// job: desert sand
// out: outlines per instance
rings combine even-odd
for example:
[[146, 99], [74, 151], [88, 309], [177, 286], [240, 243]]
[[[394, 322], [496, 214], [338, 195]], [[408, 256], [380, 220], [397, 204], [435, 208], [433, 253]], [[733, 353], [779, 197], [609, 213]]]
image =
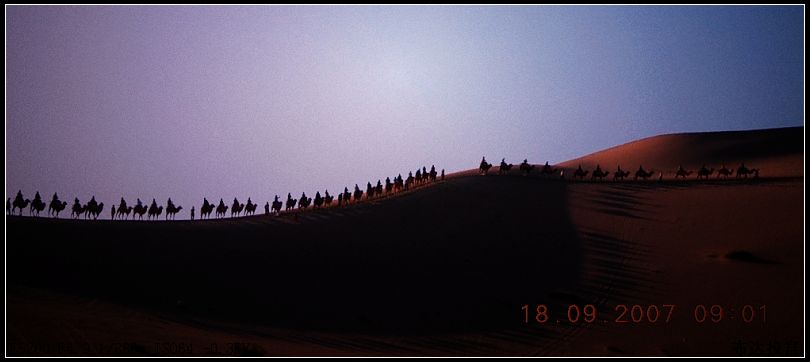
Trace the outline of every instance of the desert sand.
[[[403, 194], [341, 208], [330, 208], [293, 214], [191, 222], [84, 221], [6, 216], [7, 350], [8, 355], [73, 355], [456, 356], [704, 356], [803, 355], [804, 349], [803, 127], [787, 129], [666, 135], [644, 139], [563, 163], [560, 167], [614, 170], [617, 164], [632, 172], [640, 165], [666, 174], [665, 181], [577, 181], [536, 175], [522, 176], [516, 168], [508, 175], [479, 175], [473, 170], [449, 174], [446, 180]], [[738, 166], [740, 162], [762, 169], [759, 179], [672, 180], [678, 164], [688, 168]], [[571, 304], [582, 310], [592, 304], [598, 313], [592, 322], [569, 321]], [[698, 305], [724, 309], [718, 321], [696, 319]], [[668, 322], [648, 320], [652, 305], [664, 313], [665, 305], [675, 306]], [[621, 305], [644, 307], [644, 318], [635, 323], [633, 313], [621, 316]], [[535, 309], [540, 303], [548, 308], [548, 319], [537, 323]]]

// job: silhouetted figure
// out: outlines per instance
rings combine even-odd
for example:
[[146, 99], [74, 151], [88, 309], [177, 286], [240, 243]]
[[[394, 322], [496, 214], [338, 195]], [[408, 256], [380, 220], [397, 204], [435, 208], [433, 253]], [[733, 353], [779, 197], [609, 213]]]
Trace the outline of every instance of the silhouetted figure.
[[192, 208], [190, 212], [190, 220], [192, 220], [193, 221], [195, 217], [195, 206], [192, 206]]
[[86, 206], [85, 218], [88, 219], [91, 217], [95, 220], [100, 214], [103, 210], [104, 204], [96, 201], [94, 196], [92, 196], [91, 199]]
[[225, 205], [222, 198], [221, 197], [219, 205], [216, 208], [216, 217], [219, 217], [224, 218], [229, 207]]
[[602, 170], [599, 164], [597, 164], [597, 168], [593, 171], [592, 176], [592, 180], [595, 179], [603, 180], [604, 178], [608, 176], [610, 172], [608, 171], [606, 172]]
[[720, 178], [718, 177], [722, 176], [725, 178], [729, 178], [727, 177], [733, 175], [734, 171], [733, 169], [725, 168], [727, 167], [723, 164], [721, 169], [718, 170], [717, 178]]
[[697, 179], [699, 179], [704, 178], [708, 180], [710, 175], [714, 172], [714, 168], [708, 169], [704, 163], [701, 168], [698, 171], [697, 175]]
[[442, 169], [441, 174], [441, 180], [444, 181], [445, 177], [445, 171], [446, 170]]
[[[345, 188], [344, 186], [344, 191], [342, 195], [342, 200], [343, 204], [347, 204], [349, 203], [351, 198], [351, 194], [346, 186]], [[339, 198], [339, 205], [341, 200]]]
[[153, 200], [151, 204], [148, 209], [148, 219], [157, 219], [162, 212], [163, 210], [163, 206], [158, 206], [155, 199], [153, 197]]
[[363, 191], [360, 189], [359, 188], [357, 184], [355, 186], [354, 197], [354, 201], [357, 202], [360, 200], [363, 194]]
[[[752, 169], [747, 168], [744, 163], [740, 163], [742, 164], [737, 168], [737, 173], [736, 177], [739, 178], [748, 178], [749, 175], [753, 175], [754, 173], [750, 170]], [[758, 175], [758, 171], [760, 170], [757, 170], [757, 177]]]
[[269, 200], [264, 207], [265, 213], [265, 215], [269, 215], [270, 213], [270, 205]]
[[549, 176], [553, 175], [557, 173], [557, 169], [553, 168], [549, 165], [548, 161], [546, 161], [544, 165], [540, 171], [542, 177], [543, 176]]
[[205, 199], [204, 197], [204, 201], [202, 206], [201, 207], [200, 215], [202, 220], [203, 219], [210, 218], [210, 215], [215, 208], [214, 204], [209, 203], [209, 202], [206, 197]]
[[58, 214], [63, 210], [66, 208], [67, 202], [60, 201], [58, 196], [57, 193], [55, 193], [49, 206], [49, 215], [51, 215], [58, 218]]
[[492, 166], [492, 164], [486, 162], [485, 157], [482, 157], [482, 160], [479, 166], [479, 173], [485, 175], [487, 174], [489, 170]]
[[133, 221], [134, 219], [134, 215], [138, 215], [140, 221], [144, 215], [147, 213], [148, 209], [141, 201], [140, 199], [137, 199], [136, 205], [133, 209], [134, 214], [133, 217]]
[[116, 209], [114, 204], [112, 205], [111, 206], [111, 220], [115, 220], [116, 213]]
[[279, 215], [281, 210], [282, 204], [282, 203], [279, 199], [278, 195], [275, 195], [275, 198], [272, 204], [272, 210], [276, 213], [274, 214]]
[[176, 206], [172, 201], [170, 197], [167, 202], [165, 219], [167, 220], [171, 218], [173, 221], [175, 218], [177, 213], [181, 211], [183, 207], [181, 206]]
[[524, 159], [520, 166], [520, 171], [524, 173], [524, 176], [528, 176], [534, 168], [536, 166], [534, 165], [529, 164], [527, 159]]
[[258, 205], [252, 202], [250, 196], [247, 203], [244, 207], [245, 212], [245, 216], [250, 215], [254, 215], [257, 207]]
[[370, 182], [368, 182], [366, 191], [367, 199], [371, 199], [373, 197], [374, 193], [374, 191]]
[[7, 198], [6, 209], [7, 215], [10, 215], [11, 213], [11, 197]]
[[435, 169], [435, 165], [432, 165], [431, 168], [429, 175], [430, 175], [430, 180], [431, 182], [435, 182], [437, 178], [437, 173]]
[[288, 211], [295, 208], [296, 205], [298, 200], [292, 198], [290, 193], [288, 193], [288, 196], [285, 205], [285, 211]]
[[44, 210], [46, 205], [45, 204], [42, 200], [40, 195], [38, 191], [37, 191], [34, 199], [31, 203], [29, 210], [29, 215], [33, 214], [35, 212], [37, 217], [41, 214], [39, 213]]
[[623, 171], [620, 166], [617, 167], [617, 171], [614, 174], [614, 178], [613, 176], [614, 181], [619, 179], [624, 180], [625, 177], [629, 176], [630, 172], [628, 171]]
[[512, 164], [508, 164], [505, 162], [505, 158], [502, 158], [502, 160], [499, 167], [499, 172], [498, 170], [499, 175], [507, 174], [511, 169], [513, 166]]
[[239, 216], [245, 205], [238, 202], [237, 198], [234, 198], [234, 201], [231, 207], [231, 217], [234, 217], [234, 215]]
[[15, 209], [19, 209], [19, 216], [21, 216], [24, 208], [28, 207], [30, 200], [28, 199], [23, 199], [23, 194], [22, 196], [21, 190], [19, 190], [12, 204], [12, 215]]
[[685, 178], [693, 173], [693, 171], [689, 170], [690, 171], [685, 170], [680, 164], [679, 167], [677, 171], [676, 170], [676, 174], [675, 178], [681, 177], [685, 179], [687, 179]]
[[326, 206], [330, 206], [333, 201], [333, 196], [329, 194], [328, 190], [325, 191], [324, 202]]
[[310, 198], [305, 195], [305, 192], [302, 192], [302, 195], [300, 200], [299, 201], [299, 209], [305, 209], [310, 206], [311, 202], [312, 202], [312, 198]]
[[634, 176], [634, 180], [638, 180], [638, 178], [642, 178], [642, 179], [646, 180], [653, 175], [654, 171], [650, 170], [649, 172], [646, 172], [641, 165], [640, 165]]
[[72, 211], [71, 216], [74, 218], [78, 218], [85, 212], [85, 208], [80, 203], [78, 198], [75, 198], [74, 203], [72, 207]]
[[580, 164], [578, 166], [577, 170], [574, 171], [574, 176], [575, 180], [577, 178], [584, 179], [584, 178], [588, 173], [590, 171], [583, 170]]
[[316, 195], [314, 201], [314, 207], [316, 208], [320, 208], [323, 204], [324, 201], [322, 197], [319, 192], [320, 191], [316, 191]]

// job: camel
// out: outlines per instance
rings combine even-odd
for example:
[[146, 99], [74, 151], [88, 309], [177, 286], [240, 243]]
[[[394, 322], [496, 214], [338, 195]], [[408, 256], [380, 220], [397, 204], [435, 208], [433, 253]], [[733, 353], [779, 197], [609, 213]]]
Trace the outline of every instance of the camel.
[[[374, 195], [374, 189], [371, 184], [372, 183], [368, 182], [367, 185], [366, 191], [367, 199], [371, 199]], [[419, 171], [417, 171], [417, 175], [420, 176], [416, 179], [421, 179], [421, 177]]]
[[333, 201], [333, 196], [328, 193], [328, 190], [325, 191], [324, 202], [326, 206], [330, 206]]
[[117, 209], [117, 214], [119, 218], [128, 219], [128, 217], [133, 210], [133, 206], [130, 206], [123, 208], [119, 206], [118, 211]]
[[254, 214], [256, 210], [258, 205], [252, 202], [253, 201], [249, 198], [247, 203], [245, 206], [245, 216]]
[[163, 206], [158, 206], [154, 198], [153, 197], [153, 201], [149, 207], [147, 212], [148, 214], [148, 219], [152, 219], [153, 218], [157, 219], [157, 217], [161, 214], [163, 210]]
[[528, 176], [535, 167], [535, 165], [531, 165], [529, 164], [527, 159], [523, 159], [525, 160], [520, 164], [520, 171], [524, 173], [524, 176]]
[[694, 172], [690, 170], [689, 171], [685, 170], [682, 166], [679, 165], [679, 167], [677, 171], [676, 172], [676, 179], [679, 177], [686, 179], [686, 177], [692, 174]]
[[578, 178], [583, 179], [587, 175], [589, 171], [581, 169], [583, 168], [579, 164], [577, 170], [574, 171], [574, 178]]
[[200, 210], [200, 218], [202, 219], [206, 218], [210, 218], [210, 215], [215, 208], [214, 204], [209, 203], [209, 201], [205, 198], [202, 206]]
[[645, 171], [641, 165], [640, 165], [634, 176], [634, 180], [638, 180], [638, 178], [642, 178], [642, 179], [646, 180], [654, 174], [654, 173], [653, 169], [648, 172]]
[[552, 168], [549, 164], [547, 160], [546, 162], [540, 171], [541, 175], [543, 176], [547, 176], [552, 175], [556, 173], [558, 169], [554, 168]]
[[278, 195], [276, 195], [271, 208], [273, 212], [277, 215], [280, 214], [281, 209], [282, 205], [282, 202], [279, 200]]
[[78, 199], [79, 198], [75, 198], [74, 205], [73, 203], [71, 216], [74, 218], [78, 218], [86, 211], [84, 206], [81, 205]]
[[719, 178], [722, 176], [725, 178], [734, 174], [734, 170], [733, 169], [725, 168], [727, 167], [723, 164], [721, 168], [721, 169], [718, 170], [717, 178]]
[[699, 179], [704, 178], [708, 180], [710, 175], [713, 174], [713, 173], [715, 169], [713, 168], [710, 169], [706, 168], [705, 163], [698, 171], [697, 175], [697, 179]]
[[234, 198], [234, 201], [231, 207], [231, 217], [234, 217], [234, 215], [239, 216], [244, 208], [246, 204], [240, 204], [237, 199], [238, 198]]
[[499, 175], [507, 174], [511, 169], [513, 166], [513, 164], [508, 164], [505, 162], [505, 158], [503, 158], [500, 164], [499, 171]]
[[103, 210], [104, 206], [104, 203], [96, 203], [94, 197], [93, 197], [86, 207], [85, 217], [88, 218], [92, 217], [95, 221], [96, 220]]
[[139, 220], [142, 220], [143, 215], [147, 213], [148, 209], [148, 208], [140, 203], [137, 203], [135, 207], [133, 209], [134, 214], [133, 215], [133, 220], [136, 213], [139, 217]]
[[290, 193], [288, 193], [288, 197], [287, 198], [285, 207], [285, 211], [289, 211], [290, 209], [294, 209], [296, 205], [298, 200], [292, 198]]
[[311, 204], [312, 200], [312, 198], [307, 197], [305, 194], [305, 192], [302, 192], [302, 194], [299, 203], [298, 201], [299, 207], [299, 209], [306, 209]]
[[37, 191], [34, 200], [31, 202], [29, 210], [29, 215], [30, 215], [35, 212], [37, 217], [41, 214], [39, 213], [44, 210], [46, 205], [45, 204], [42, 200], [39, 193]]
[[314, 199], [314, 206], [315, 208], [319, 208], [323, 205], [324, 201], [323, 197], [320, 195], [319, 191], [316, 191], [316, 195]]
[[48, 209], [49, 216], [54, 216], [58, 218], [58, 214], [63, 210], [66, 208], [67, 202], [60, 201], [57, 194], [55, 193], [49, 205], [49, 211]]
[[225, 217], [226, 213], [228, 209], [228, 206], [225, 205], [222, 198], [221, 197], [219, 205], [216, 208], [216, 217]]
[[486, 162], [485, 158], [482, 158], [482, 160], [479, 166], [479, 173], [484, 175], [488, 175], [487, 174], [489, 170], [492, 166], [493, 165], [487, 162]]
[[619, 179], [624, 180], [624, 178], [629, 176], [630, 172], [628, 171], [623, 171], [619, 165], [616, 172], [614, 172], [614, 178], [613, 176], [614, 181]]
[[437, 173], [435, 169], [435, 165], [432, 165], [431, 168], [429, 175], [430, 180], [431, 182], [435, 182], [437, 178]]
[[[736, 177], [739, 178], [748, 178], [748, 175], [754, 175], [754, 173], [752, 169], [747, 168], [744, 164], [745, 163], [741, 163], [741, 164], [737, 169], [737, 173]], [[757, 168], [757, 172], [755, 176], [756, 177], [758, 177], [758, 173], [759, 171]]]
[[30, 199], [23, 199], [23, 196], [20, 189], [17, 194], [12, 204], [12, 210], [11, 208], [12, 213], [12, 215], [15, 209], [19, 209], [19, 216], [21, 216], [24, 208], [28, 207], [30, 203]]
[[167, 202], [165, 219], [167, 220], [171, 218], [173, 221], [175, 218], [177, 213], [178, 213], [184, 208], [181, 206], [175, 206], [171, 200], [170, 197]]
[[360, 200], [363, 194], [363, 191], [359, 189], [358, 185], [356, 183], [355, 187], [354, 196], [354, 201], [357, 202]]
[[[347, 204], [350, 202], [351, 194], [346, 186], [345, 188], [344, 186], [344, 191], [342, 195], [342, 200], [343, 204]], [[340, 204], [340, 198], [339, 200], [339, 206]]]
[[599, 166], [598, 163], [596, 169], [592, 172], [592, 176], [591, 179], [597, 179], [602, 180], [610, 174], [609, 170], [606, 172], [601, 170], [600, 164]]

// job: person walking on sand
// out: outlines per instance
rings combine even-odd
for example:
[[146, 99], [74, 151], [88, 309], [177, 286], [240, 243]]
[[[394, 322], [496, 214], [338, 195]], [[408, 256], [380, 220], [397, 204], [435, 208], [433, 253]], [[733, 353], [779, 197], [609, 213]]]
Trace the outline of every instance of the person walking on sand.
[[115, 218], [116, 211], [114, 203], [111, 208], [111, 220], [114, 220]]
[[195, 214], [195, 206], [192, 206], [192, 208], [190, 214], [190, 219], [193, 220], [194, 220]]

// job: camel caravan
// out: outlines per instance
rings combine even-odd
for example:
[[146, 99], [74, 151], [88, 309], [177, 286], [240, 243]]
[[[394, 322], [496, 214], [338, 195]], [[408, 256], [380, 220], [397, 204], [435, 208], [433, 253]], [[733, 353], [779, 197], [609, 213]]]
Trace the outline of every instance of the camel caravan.
[[[280, 215], [284, 206], [284, 212], [296, 212], [300, 210], [317, 209], [334, 206], [340, 207], [368, 200], [373, 200], [421, 187], [444, 179], [446, 173], [443, 169], [438, 173], [434, 165], [429, 170], [425, 167], [409, 173], [406, 179], [400, 174], [395, 177], [387, 177], [384, 182], [378, 179], [375, 185], [368, 181], [364, 191], [357, 183], [352, 193], [347, 186], [343, 192], [337, 194], [337, 198], [327, 190], [322, 194], [317, 190], [313, 198], [303, 192], [299, 198], [293, 198], [289, 192], [286, 201], [280, 200], [277, 194], [273, 201], [264, 203], [264, 215]], [[160, 205], [154, 197], [149, 205], [144, 204], [139, 197], [132, 206], [122, 197], [117, 205], [110, 206], [110, 220], [145, 220], [162, 220], [175, 220], [178, 213], [183, 210], [183, 206], [177, 205], [169, 198], [165, 205]], [[259, 205], [249, 197], [244, 204], [237, 198], [228, 206], [221, 197], [218, 204], [209, 202], [208, 198], [203, 198], [203, 202], [199, 210], [199, 219], [210, 219], [213, 212], [216, 219], [254, 215]], [[33, 201], [25, 198], [20, 190], [13, 200], [7, 198], [6, 211], [8, 215], [23, 215], [24, 208], [29, 208], [28, 216], [40, 216], [46, 205], [37, 191]], [[80, 202], [79, 198], [75, 198], [71, 210], [71, 219], [98, 219], [104, 209], [104, 203], [98, 203], [94, 196], [86, 203]], [[48, 206], [48, 216], [56, 218], [67, 206], [67, 201], [61, 201], [56, 193]], [[197, 209], [193, 206], [190, 211], [190, 219], [194, 220]]]
[[[392, 178], [388, 177], [375, 183], [368, 181], [364, 190], [356, 183], [352, 192], [347, 186], [335, 196], [326, 189], [323, 195], [318, 190], [312, 198], [303, 192], [299, 198], [293, 198], [289, 192], [285, 201], [275, 195], [273, 202], [267, 201], [264, 206], [264, 215], [280, 215], [282, 211], [288, 212], [329, 207], [339, 207], [389, 196], [444, 180], [445, 170], [438, 174], [434, 165], [429, 170], [425, 167], [409, 173], [406, 179], [400, 174]], [[175, 220], [177, 214], [183, 210], [183, 206], [175, 205], [169, 197], [164, 207], [154, 199], [147, 207], [139, 198], [131, 207], [122, 196], [119, 203], [110, 207], [110, 220], [143, 220], [145, 215], [147, 220]], [[14, 199], [7, 198], [6, 214], [22, 216], [24, 209], [28, 208], [28, 216], [38, 216], [48, 207], [48, 216], [58, 218], [60, 213], [66, 209], [68, 202], [62, 201], [55, 192], [51, 201], [46, 204], [37, 190], [33, 200], [25, 198], [20, 189]], [[723, 163], [719, 169], [709, 168], [704, 164], [699, 170], [689, 170], [680, 165], [674, 172], [675, 178], [685, 180], [694, 174], [697, 180], [738, 178], [759, 178], [760, 168], [749, 168], [742, 162], [738, 168], [728, 168]], [[247, 203], [242, 203], [236, 198], [227, 206], [221, 197], [218, 204], [212, 203], [205, 197], [199, 211], [199, 219], [210, 219], [212, 212], [217, 219], [227, 218], [229, 209], [231, 218], [254, 215], [259, 205], [248, 196]], [[608, 179], [612, 173], [612, 181], [623, 181], [631, 176], [631, 171], [622, 169], [620, 164], [615, 171], [603, 170], [598, 163], [594, 170], [585, 170], [580, 164], [572, 173], [574, 180], [585, 180], [590, 174], [590, 180], [602, 182]], [[76, 197], [69, 213], [73, 219], [97, 220], [105, 208], [104, 202], [97, 202], [93, 195], [87, 203], [82, 203]], [[554, 177], [562, 180], [566, 179], [566, 169], [559, 167], [553, 167], [547, 162], [536, 170], [536, 166], [524, 159], [516, 172], [523, 176], [538, 175], [543, 178]], [[648, 180], [657, 174], [658, 181], [663, 181], [664, 171], [646, 170], [640, 165], [633, 175], [633, 180]], [[498, 175], [510, 175], [514, 165], [509, 163], [503, 158], [499, 164]], [[484, 156], [479, 165], [479, 174], [486, 176], [493, 166]], [[190, 219], [195, 220], [196, 207], [190, 209]]]
[[[726, 179], [735, 175], [736, 170], [736, 178], [758, 178], [760, 169], [756, 168], [747, 168], [743, 162], [737, 169], [727, 168], [724, 163], [719, 169], [709, 168], [704, 164], [699, 170], [688, 170], [681, 166], [674, 172], [675, 178], [685, 180], [694, 174], [698, 180], [709, 180], [714, 174], [716, 179]], [[605, 181], [612, 173], [614, 181], [622, 181], [631, 176], [631, 171], [622, 169], [620, 164], [615, 171], [602, 170], [601, 165], [597, 164], [595, 170], [586, 170], [580, 165], [571, 173], [574, 180], [586, 180], [590, 174], [590, 181]], [[565, 179], [565, 169], [551, 167], [547, 161], [537, 172], [541, 177], [559, 176], [560, 179]], [[633, 175], [633, 180], [648, 180], [656, 175], [656, 170], [645, 170], [641, 164]], [[519, 165], [520, 175], [529, 176], [536, 167], [525, 160]], [[509, 175], [514, 165], [509, 163], [503, 158], [498, 169], [498, 175]], [[479, 165], [479, 175], [488, 175], [489, 170], [494, 166], [483, 157]], [[657, 171], [658, 181], [663, 181], [665, 171]]]

